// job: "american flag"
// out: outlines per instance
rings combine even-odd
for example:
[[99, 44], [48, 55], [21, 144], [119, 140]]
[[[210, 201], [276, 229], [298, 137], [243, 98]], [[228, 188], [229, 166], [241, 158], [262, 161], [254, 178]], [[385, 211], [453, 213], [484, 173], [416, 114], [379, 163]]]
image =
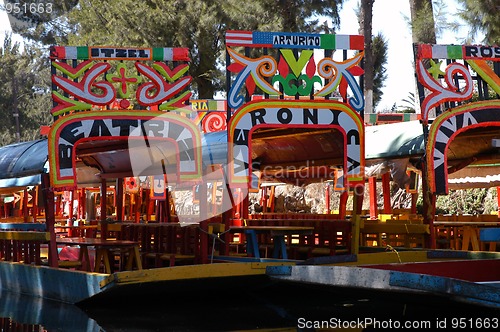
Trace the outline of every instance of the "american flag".
[[250, 31], [238, 31], [230, 30], [226, 32], [226, 45], [231, 46], [239, 46], [252, 45], [253, 43], [253, 33]]

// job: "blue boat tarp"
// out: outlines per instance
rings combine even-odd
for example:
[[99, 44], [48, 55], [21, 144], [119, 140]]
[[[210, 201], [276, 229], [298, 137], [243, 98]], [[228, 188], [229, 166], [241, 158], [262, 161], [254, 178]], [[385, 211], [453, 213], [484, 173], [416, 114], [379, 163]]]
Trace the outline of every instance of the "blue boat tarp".
[[[0, 188], [22, 188], [27, 186], [38, 185], [41, 183], [41, 174], [48, 172], [49, 168], [48, 161], [48, 143], [47, 138], [33, 141], [12, 144], [0, 147]], [[205, 134], [202, 137], [202, 145], [203, 167], [205, 168], [211, 165], [227, 163], [227, 134], [225, 131]], [[93, 167], [85, 166], [80, 161], [77, 165], [77, 175], [79, 184], [98, 184], [101, 180], [95, 175], [100, 171]]]
[[210, 165], [220, 164], [227, 165], [228, 143], [227, 132], [225, 131], [218, 132], [206, 133], [202, 135], [202, 153], [203, 167], [205, 168]]
[[[48, 147], [47, 138], [33, 141], [18, 143], [0, 147], [0, 188], [14, 188], [40, 184], [41, 174], [48, 171]], [[365, 148], [367, 161], [371, 159], [382, 159], [401, 158], [423, 154], [423, 144], [422, 125], [417, 121], [409, 121], [395, 124], [372, 126], [366, 126], [366, 144]], [[202, 152], [203, 168], [205, 169], [211, 165], [222, 164], [227, 164], [227, 135], [226, 131], [202, 134]], [[81, 174], [87, 168], [80, 165], [77, 174]], [[93, 167], [89, 174], [99, 172]], [[86, 179], [93, 176], [81, 176]], [[91, 179], [83, 183], [92, 182]]]
[[405, 122], [386, 124], [365, 127], [365, 160], [382, 159], [391, 159], [408, 157], [421, 156], [425, 153], [425, 148], [422, 124], [418, 121], [407, 121]]
[[[40, 139], [32, 141], [12, 144], [0, 147], [0, 188], [7, 188], [10, 190], [15, 190], [29, 186], [41, 185], [41, 175], [48, 172], [49, 168], [48, 159], [48, 139]], [[94, 168], [89, 167], [77, 162], [77, 177], [83, 181], [80, 182], [85, 184], [94, 183], [99, 183], [99, 179], [94, 175], [99, 171]]]
[[41, 174], [47, 171], [48, 165], [48, 146], [46, 138], [34, 141], [18, 143], [0, 147], [0, 188], [22, 187], [27, 186], [40, 184]]

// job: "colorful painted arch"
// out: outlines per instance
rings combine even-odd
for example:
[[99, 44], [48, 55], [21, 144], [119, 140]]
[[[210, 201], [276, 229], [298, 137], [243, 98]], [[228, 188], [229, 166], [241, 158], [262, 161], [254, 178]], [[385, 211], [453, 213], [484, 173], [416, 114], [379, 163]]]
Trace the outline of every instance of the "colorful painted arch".
[[[175, 180], [188, 181], [199, 179], [202, 175], [201, 156], [201, 136], [199, 130], [192, 121], [180, 115], [172, 113], [135, 111], [99, 111], [95, 112], [76, 113], [59, 119], [51, 128], [48, 139], [51, 185], [56, 188], [70, 188], [76, 186], [75, 162], [77, 145], [81, 146], [94, 160], [88, 163], [93, 163], [104, 173], [115, 173], [115, 175], [130, 176], [140, 174], [158, 175], [174, 172]], [[171, 143], [167, 148], [165, 142]]]
[[448, 194], [448, 174], [450, 170], [459, 169], [479, 160], [484, 164], [485, 162], [498, 163], [498, 153], [492, 145], [492, 139], [500, 138], [500, 101], [483, 101], [464, 105], [442, 114], [436, 118], [430, 128], [427, 146], [426, 160], [429, 177], [429, 183], [431, 191], [437, 194]]
[[[257, 163], [265, 166], [270, 173], [272, 168], [276, 172], [288, 171], [289, 168], [295, 168], [297, 171], [315, 166], [338, 166], [345, 170], [345, 185], [349, 186], [363, 180], [364, 164], [364, 125], [360, 115], [344, 103], [327, 100], [315, 101], [281, 100], [252, 101], [236, 112], [228, 124], [228, 132], [229, 150], [228, 159], [233, 165], [230, 172], [230, 182], [236, 186], [244, 186], [249, 183], [252, 170], [252, 163]], [[307, 147], [299, 157], [297, 147], [302, 145]], [[287, 137], [280, 144], [279, 137]], [[283, 164], [287, 167], [285, 171]]]

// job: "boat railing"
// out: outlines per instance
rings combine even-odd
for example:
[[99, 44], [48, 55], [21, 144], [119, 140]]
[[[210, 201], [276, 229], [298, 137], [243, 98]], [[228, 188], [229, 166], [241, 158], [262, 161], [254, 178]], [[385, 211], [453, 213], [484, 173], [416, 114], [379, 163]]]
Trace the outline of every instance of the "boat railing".
[[119, 238], [123, 240], [129, 240], [139, 242], [140, 251], [142, 263], [145, 268], [172, 266], [188, 262], [194, 263], [200, 254], [200, 243], [199, 245], [200, 231], [198, 225], [182, 226], [178, 223], [172, 222], [170, 223], [120, 223], [121, 229], [119, 233]]
[[41, 265], [43, 260], [41, 250], [41, 246], [49, 242], [50, 238], [50, 233], [46, 231], [45, 224], [33, 223], [0, 223], [0, 260], [4, 261], [17, 262], [27, 264]]
[[[252, 218], [243, 220], [245, 226], [296, 226], [313, 227], [314, 231], [310, 234], [294, 235], [287, 236], [286, 243], [290, 253], [289, 257], [295, 259], [305, 259], [314, 257], [350, 253], [351, 245], [351, 227], [352, 223], [348, 220], [343, 220], [339, 219], [333, 215], [313, 214], [276, 214], [271, 218]], [[273, 237], [269, 234], [259, 234], [258, 242], [264, 254], [270, 252], [269, 249], [273, 247]], [[239, 241], [245, 241], [243, 236]], [[268, 216], [268, 214], [264, 214], [261, 216]], [[329, 216], [325, 218], [320, 218], [323, 216]]]
[[488, 250], [492, 251], [496, 250], [496, 243], [491, 243], [487, 246], [488, 241], [482, 241], [479, 237], [479, 233], [482, 228], [500, 228], [500, 220], [496, 214], [463, 215], [451, 214], [446, 215], [438, 214], [434, 220], [434, 230], [437, 248], [442, 249], [469, 250], [470, 248], [475, 251], [480, 250]]
[[325, 219], [332, 220], [336, 220], [341, 219], [340, 214], [327, 214], [305, 213], [259, 213], [255, 214], [250, 214], [248, 219], [310, 219], [327, 220]]
[[360, 228], [361, 246], [374, 247], [387, 247], [424, 248], [425, 246], [425, 236], [431, 233], [429, 225], [420, 223], [419, 222], [413, 223], [408, 220], [387, 220], [383, 221], [377, 220], [365, 220]]

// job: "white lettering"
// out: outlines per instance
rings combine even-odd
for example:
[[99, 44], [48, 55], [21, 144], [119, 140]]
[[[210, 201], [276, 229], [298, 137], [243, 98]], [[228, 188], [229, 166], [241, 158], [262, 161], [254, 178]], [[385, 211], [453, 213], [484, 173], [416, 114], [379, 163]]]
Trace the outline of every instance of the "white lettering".
[[123, 48], [93, 47], [90, 50], [90, 57], [94, 59], [138, 59], [136, 58], [145, 59], [151, 59], [151, 49], [127, 49]]

